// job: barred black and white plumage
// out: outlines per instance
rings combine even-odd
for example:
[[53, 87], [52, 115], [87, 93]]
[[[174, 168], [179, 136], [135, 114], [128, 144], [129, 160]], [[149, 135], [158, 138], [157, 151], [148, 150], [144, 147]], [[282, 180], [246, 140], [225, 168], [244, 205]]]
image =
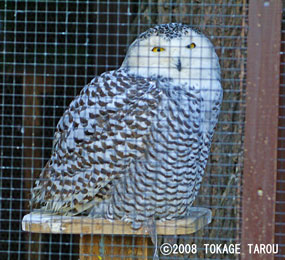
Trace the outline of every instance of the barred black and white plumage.
[[154, 27], [142, 34], [130, 47], [122, 66], [117, 70], [104, 73], [91, 81], [72, 102], [58, 123], [55, 135], [52, 154], [33, 190], [33, 202], [41, 205], [45, 210], [66, 214], [76, 214], [85, 212], [95, 217], [99, 216], [111, 219], [122, 219], [131, 223], [134, 229], [144, 226], [151, 220], [167, 220], [185, 216], [198, 192], [208, 157], [212, 138], [218, 118], [222, 96], [222, 90], [220, 82], [220, 70], [218, 58], [211, 43], [204, 35], [188, 26], [180, 24], [167, 24]]

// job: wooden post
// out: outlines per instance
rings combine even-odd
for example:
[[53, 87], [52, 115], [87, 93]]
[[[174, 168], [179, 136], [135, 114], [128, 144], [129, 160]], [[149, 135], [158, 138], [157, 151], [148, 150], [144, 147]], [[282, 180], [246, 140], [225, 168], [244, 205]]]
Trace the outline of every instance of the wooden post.
[[[103, 235], [105, 236], [97, 235], [84, 235], [80, 237], [80, 260], [97, 260], [101, 258], [105, 260], [117, 260], [122, 259], [122, 255], [127, 260], [132, 260], [134, 256], [139, 256], [140, 259], [147, 260], [149, 256], [153, 256], [149, 249], [152, 246], [150, 238], [144, 236], [140, 237], [127, 235], [128, 236], [121, 236]], [[100, 244], [104, 245], [103, 256], [100, 250]]]
[[[132, 230], [130, 225], [122, 221], [117, 221], [111, 222], [104, 219], [95, 219], [88, 217], [76, 217], [52, 215], [38, 212], [33, 212], [23, 217], [22, 229], [29, 232], [38, 233], [69, 234], [76, 234], [80, 235], [80, 250], [79, 254], [81, 260], [109, 260], [117, 260], [122, 258], [127, 260], [137, 256], [141, 259], [146, 259], [153, 255], [152, 243], [145, 230], [142, 228], [136, 231]], [[197, 231], [207, 225], [211, 222], [211, 213], [210, 209], [192, 207], [189, 213], [189, 217], [175, 220], [162, 222], [158, 221], [156, 227], [158, 235], [184, 235], [191, 234]]]
[[[33, 184], [34, 179], [39, 176], [42, 166], [41, 162], [42, 158], [42, 151], [41, 138], [38, 138], [42, 135], [40, 127], [42, 124], [43, 113], [42, 115], [40, 96], [47, 93], [52, 93], [53, 90], [52, 85], [54, 79], [50, 76], [36, 75], [32, 75], [33, 71], [29, 71], [20, 73], [24, 75], [23, 79], [23, 119], [22, 123], [24, 131], [23, 146], [24, 146], [23, 155], [25, 159], [23, 160], [24, 164], [24, 181], [23, 183], [25, 191], [30, 191]], [[42, 252], [41, 236], [38, 234], [33, 234], [25, 239], [28, 241], [36, 241], [36, 243], [26, 243], [29, 259], [39, 259], [41, 250]], [[30, 192], [23, 192], [23, 196], [25, 196], [24, 205], [24, 209], [29, 209]]]
[[277, 164], [278, 130], [278, 113], [280, 65], [281, 20], [282, 12], [282, 0], [260, 1], [249, 1], [249, 2], [249, 26], [247, 56], [247, 81], [246, 104], [246, 122], [245, 126], [244, 157], [243, 189], [242, 212], [242, 233], [241, 237], [242, 249], [241, 260], [257, 259], [274, 260], [274, 254], [251, 254], [249, 248], [249, 244], [274, 244], [276, 186]]

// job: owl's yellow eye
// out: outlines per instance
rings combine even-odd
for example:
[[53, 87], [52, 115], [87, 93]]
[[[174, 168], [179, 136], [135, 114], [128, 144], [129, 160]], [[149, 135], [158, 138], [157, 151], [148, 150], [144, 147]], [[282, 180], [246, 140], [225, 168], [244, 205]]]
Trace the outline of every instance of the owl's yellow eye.
[[196, 47], [196, 45], [193, 41], [192, 43], [186, 46], [187, 48], [192, 49]]
[[161, 52], [165, 51], [165, 49], [161, 47], [154, 47], [152, 50], [152, 52]]

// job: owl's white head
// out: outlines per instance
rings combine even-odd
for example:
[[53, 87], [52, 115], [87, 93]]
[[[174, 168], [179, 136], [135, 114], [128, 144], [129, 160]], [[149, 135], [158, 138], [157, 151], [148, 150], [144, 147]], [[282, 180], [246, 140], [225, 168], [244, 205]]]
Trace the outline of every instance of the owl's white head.
[[121, 68], [127, 68], [130, 73], [143, 77], [168, 78], [176, 82], [182, 83], [191, 81], [216, 80], [220, 80], [220, 68], [218, 59], [213, 46], [209, 39], [199, 32], [193, 29], [189, 26], [178, 23], [176, 23], [158, 25], [141, 34], [130, 46]]

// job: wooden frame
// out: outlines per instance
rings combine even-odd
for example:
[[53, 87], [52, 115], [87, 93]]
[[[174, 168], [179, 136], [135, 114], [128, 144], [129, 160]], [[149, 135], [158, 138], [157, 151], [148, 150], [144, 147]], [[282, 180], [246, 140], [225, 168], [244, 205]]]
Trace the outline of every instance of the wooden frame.
[[262, 1], [252, 0], [249, 3], [249, 26], [248, 41], [247, 74], [246, 109], [245, 139], [244, 148], [244, 164], [243, 187], [242, 214], [242, 234], [241, 238], [242, 248], [242, 259], [246, 260], [251, 259], [273, 259], [275, 255], [259, 254], [250, 254], [248, 248], [248, 244], [273, 244], [274, 240], [276, 187], [277, 165], [278, 125], [278, 117], [280, 61], [281, 23], [282, 4], [281, 0]]

